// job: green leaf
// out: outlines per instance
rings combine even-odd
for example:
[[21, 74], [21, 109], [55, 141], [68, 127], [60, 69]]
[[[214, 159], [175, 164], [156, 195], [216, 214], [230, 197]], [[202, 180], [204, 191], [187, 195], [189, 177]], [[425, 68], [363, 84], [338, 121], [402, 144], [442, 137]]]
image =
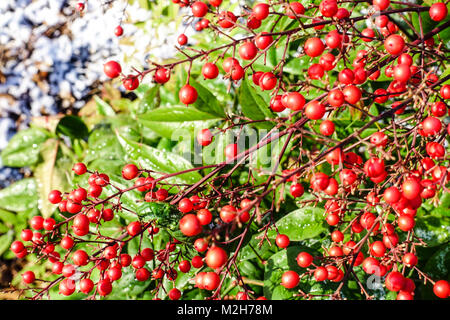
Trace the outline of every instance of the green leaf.
[[72, 161], [68, 158], [63, 156], [59, 150], [60, 148], [59, 141], [56, 139], [48, 139], [43, 145], [41, 149], [41, 156], [43, 160], [36, 168], [34, 175], [37, 183], [37, 187], [40, 199], [39, 204], [39, 208], [43, 216], [46, 218], [51, 216], [57, 206], [52, 204], [48, 200], [48, 194], [53, 190], [59, 190], [63, 192], [70, 188], [70, 176]]
[[450, 232], [450, 218], [448, 217], [433, 215], [426, 215], [420, 214], [424, 210], [420, 210], [418, 215], [416, 219], [416, 224], [414, 228], [415, 234], [426, 242], [428, 247], [436, 246], [448, 241]]
[[249, 260], [257, 258], [256, 252], [262, 259], [267, 259], [274, 254], [277, 250], [276, 246], [270, 245], [267, 241], [263, 241], [261, 247], [259, 247], [259, 242], [260, 244], [261, 239], [252, 238], [249, 243], [242, 248], [239, 252], [238, 261]]
[[137, 105], [137, 107], [135, 111], [137, 114], [143, 114], [151, 110], [158, 108], [161, 102], [159, 91], [160, 87], [159, 85], [155, 85], [146, 91], [144, 95]]
[[142, 202], [138, 207], [137, 211], [138, 215], [144, 222], [155, 221], [159, 225], [175, 230], [177, 228], [180, 217], [179, 212], [175, 211], [170, 204], [166, 203], [146, 202]]
[[[249, 83], [248, 79], [244, 79], [241, 84], [239, 91], [239, 102], [241, 106], [243, 114], [250, 119], [255, 120], [263, 120], [267, 118], [275, 118], [275, 116], [270, 109], [263, 99]], [[259, 128], [272, 128], [273, 123], [269, 123], [261, 122], [254, 125]]]
[[0, 190], [0, 207], [7, 210], [16, 212], [34, 208], [38, 206], [37, 187], [36, 182], [34, 178], [28, 178], [17, 181], [4, 189]]
[[179, 135], [185, 137], [188, 130], [191, 138], [194, 138], [194, 132], [199, 129], [208, 128], [221, 119], [216, 116], [196, 109], [192, 107], [180, 106], [170, 106], [166, 107], [161, 107], [138, 117], [138, 119], [142, 124], [164, 137], [170, 139], [177, 140]]
[[[164, 173], [168, 174], [179, 172], [193, 168], [192, 164], [184, 158], [178, 155], [163, 150], [159, 150], [155, 148], [132, 141], [128, 140], [117, 134], [118, 139], [126, 154], [126, 160], [134, 162], [141, 166], [156, 172], [154, 176], [160, 175]], [[201, 175], [196, 171], [180, 174], [166, 180], [172, 183], [194, 183], [200, 179], [201, 179]]]
[[425, 272], [429, 273], [430, 276], [436, 278], [448, 278], [450, 271], [450, 244], [446, 243], [442, 248], [435, 253], [428, 261], [425, 266]]
[[192, 79], [191, 78], [190, 83], [197, 91], [198, 95], [197, 99], [193, 105], [199, 110], [204, 112], [215, 116], [219, 118], [225, 118], [226, 116], [224, 111], [224, 107], [222, 107], [216, 97], [206, 88], [198, 82]]
[[[279, 219], [276, 223], [279, 233], [285, 234], [289, 237], [291, 241], [301, 241], [307, 239], [314, 238], [327, 229], [324, 224], [323, 214], [325, 210], [322, 208], [304, 207], [291, 212]], [[275, 238], [277, 234], [276, 230], [272, 229], [268, 233], [269, 238]]]
[[108, 299], [122, 299], [120, 300], [127, 299], [125, 300], [136, 298], [144, 292], [149, 286], [151, 282], [150, 280], [146, 281], [139, 281], [136, 279], [135, 272], [132, 268], [122, 268], [122, 277], [118, 280], [114, 282], [113, 289], [110, 295], [108, 295]]
[[2, 256], [4, 252], [6, 252], [9, 248], [14, 238], [14, 232], [11, 230], [10, 230], [5, 234], [0, 236], [0, 256]]
[[[256, 151], [254, 156], [252, 160], [252, 167], [258, 170], [258, 175], [266, 175], [271, 174], [277, 163], [282, 149], [287, 139], [287, 136], [283, 136], [283, 137], [263, 146]], [[259, 131], [259, 137], [265, 136], [269, 131]], [[278, 166], [276, 173], [281, 173], [281, 166]], [[290, 150], [289, 146], [293, 144], [292, 139], [288, 144], [287, 150]]]
[[450, 193], [448, 192], [443, 192], [443, 194], [440, 199], [440, 205], [433, 210], [433, 214], [446, 216], [449, 217], [450, 217]]
[[[430, 277], [435, 280], [441, 279], [446, 280], [450, 280], [450, 243], [448, 242], [440, 247], [438, 251], [435, 252], [427, 262], [423, 270]], [[429, 283], [425, 284], [421, 283], [419, 287], [422, 299], [434, 299], [439, 300], [433, 292], [433, 286]]]
[[69, 115], [62, 118], [59, 122], [56, 128], [56, 133], [58, 133], [69, 137], [73, 139], [84, 139], [88, 137], [89, 131], [86, 125], [81, 118], [76, 116]]
[[307, 70], [311, 63], [311, 59], [310, 57], [305, 55], [305, 56], [298, 58], [294, 58], [284, 65], [283, 70], [283, 72], [285, 72], [297, 75], [304, 77], [305, 73], [305, 70]]
[[17, 224], [17, 215], [8, 211], [0, 209], [0, 220], [4, 220], [2, 221], [6, 224], [15, 225]]
[[88, 141], [88, 145], [87, 154], [84, 160], [87, 163], [98, 159], [107, 160], [122, 160], [124, 157], [124, 153], [120, 144], [115, 134], [108, 125], [103, 125], [93, 130], [89, 137]]
[[114, 110], [108, 103], [104, 101], [100, 98], [98, 96], [94, 96], [94, 99], [96, 103], [98, 112], [100, 115], [107, 116], [113, 116], [116, 114]]
[[281, 286], [281, 277], [284, 272], [290, 270], [297, 272], [299, 274], [303, 273], [305, 269], [299, 267], [296, 260], [298, 253], [305, 251], [315, 255], [318, 253], [308, 248], [301, 246], [289, 246], [289, 247], [276, 253], [269, 258], [265, 266], [264, 277], [264, 296], [270, 300], [284, 300], [292, 298], [294, 293], [298, 293], [298, 288], [305, 292], [316, 294], [332, 293], [333, 291], [330, 284], [324, 283], [318, 283], [314, 280], [305, 279], [301, 281], [297, 288], [287, 289]]
[[17, 134], [12, 137], [7, 146], [1, 153], [2, 162], [4, 166], [15, 167], [21, 167], [33, 165], [39, 161], [39, 151], [42, 143], [48, 139], [50, 135], [46, 131], [35, 128], [30, 128], [18, 132]]

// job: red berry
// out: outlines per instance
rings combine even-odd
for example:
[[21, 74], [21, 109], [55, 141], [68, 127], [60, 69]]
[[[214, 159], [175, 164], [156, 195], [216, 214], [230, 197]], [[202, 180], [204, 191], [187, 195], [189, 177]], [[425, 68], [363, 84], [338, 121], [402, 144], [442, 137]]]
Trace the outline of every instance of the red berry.
[[282, 104], [287, 108], [292, 109], [290, 110], [297, 111], [303, 109], [303, 108], [305, 104], [305, 99], [301, 93], [297, 92], [288, 92], [284, 94], [283, 93], [281, 100]]
[[333, 134], [335, 130], [335, 126], [333, 122], [329, 120], [324, 120], [320, 125], [319, 129], [321, 134], [327, 136], [329, 136]]
[[315, 37], [312, 37], [314, 38], [310, 38], [305, 42], [304, 46], [304, 50], [307, 55], [311, 57], [316, 57], [322, 54], [325, 48], [323, 42], [319, 38]]
[[390, 0], [373, 0], [372, 4], [378, 8], [378, 9], [382, 11], [388, 8], [390, 4]]
[[53, 204], [58, 204], [62, 199], [62, 195], [60, 191], [58, 190], [53, 190], [49, 193], [48, 198], [49, 202]]
[[69, 296], [74, 293], [74, 292], [76, 288], [75, 281], [71, 279], [67, 278], [61, 281], [59, 285], [59, 293], [66, 296]]
[[133, 237], [137, 235], [142, 231], [142, 227], [140, 222], [138, 221], [133, 221], [135, 222], [131, 222], [127, 227], [127, 231], [129, 235]]
[[224, 249], [221, 248], [216, 246], [212, 246], [207, 252], [205, 257], [205, 261], [208, 266], [213, 269], [217, 269], [221, 267], [227, 262], [228, 258], [227, 254]]
[[405, 44], [405, 42], [403, 38], [399, 35], [393, 34], [395, 35], [390, 35], [384, 42], [384, 46], [387, 52], [393, 55], [398, 55], [403, 51]]
[[32, 230], [28, 229], [25, 229], [21, 231], [21, 239], [24, 241], [31, 241], [33, 236], [33, 234]]
[[190, 199], [186, 198], [182, 198], [184, 199], [181, 199], [178, 205], [178, 207], [179, 211], [183, 213], [187, 213], [193, 210], [193, 205]]
[[303, 5], [299, 2], [291, 2], [287, 11], [288, 17], [292, 19], [296, 19], [298, 15], [302, 15], [305, 13], [305, 9]]
[[446, 4], [439, 2], [437, 3], [432, 4], [429, 10], [429, 14], [431, 19], [435, 21], [441, 21], [445, 19], [448, 13], [448, 10]]
[[262, 33], [256, 36], [255, 39], [255, 43], [256, 47], [262, 50], [266, 49], [273, 42], [273, 38], [271, 35], [267, 35], [266, 36], [267, 32], [262, 32]]
[[206, 128], [199, 131], [197, 135], [197, 140], [199, 144], [203, 146], [207, 146], [210, 145], [213, 139], [213, 136], [210, 130]]
[[15, 241], [11, 244], [10, 249], [11, 251], [17, 254], [18, 253], [22, 252], [25, 248], [22, 242], [18, 241]]
[[180, 34], [177, 39], [177, 40], [179, 44], [179, 45], [183, 46], [183, 45], [187, 44], [188, 40], [188, 37], [184, 34]]
[[74, 252], [72, 256], [72, 259], [75, 265], [79, 266], [83, 266], [87, 264], [89, 259], [88, 255], [87, 254], [84, 250], [78, 250]]
[[122, 82], [125, 89], [131, 91], [136, 89], [139, 85], [139, 80], [137, 76], [129, 75], [128, 76], [124, 78]]
[[197, 100], [198, 94], [196, 89], [190, 85], [188, 84], [186, 84], [180, 89], [179, 94], [179, 98], [182, 103], [186, 105], [192, 104]]
[[206, 225], [210, 224], [212, 220], [212, 216], [211, 212], [207, 209], [200, 209], [197, 213], [197, 218], [198, 218], [201, 225]]
[[412, 230], [415, 224], [414, 218], [408, 215], [401, 215], [398, 219], [398, 225], [401, 230], [406, 232]]
[[225, 223], [229, 223], [236, 219], [237, 214], [237, 210], [234, 206], [230, 205], [226, 205], [220, 209], [220, 217]]
[[278, 234], [275, 241], [277, 246], [280, 248], [285, 248], [289, 246], [290, 240], [288, 236], [283, 234]]
[[385, 280], [385, 284], [387, 289], [391, 291], [398, 291], [402, 290], [403, 287], [406, 279], [404, 277], [400, 272], [394, 271], [388, 274]]
[[306, 252], [300, 252], [297, 256], [296, 260], [298, 265], [303, 268], [307, 268], [308, 267], [312, 264], [313, 260], [313, 259], [312, 255]]
[[304, 112], [306, 117], [312, 120], [316, 120], [321, 119], [324, 115], [326, 111], [326, 109], [324, 105], [319, 102], [315, 100], [310, 102], [306, 105]]
[[168, 295], [171, 300], [179, 300], [181, 296], [181, 291], [176, 288], [174, 288], [169, 291]]
[[76, 163], [73, 167], [72, 169], [76, 175], [82, 175], [87, 172], [87, 168], [86, 168], [85, 164], [81, 163]]
[[118, 26], [114, 29], [114, 34], [118, 37], [122, 36], [123, 34], [123, 29], [120, 25]]
[[301, 197], [304, 193], [304, 189], [303, 185], [299, 183], [294, 183], [296, 184], [292, 184], [290, 188], [290, 192], [293, 197]]
[[133, 179], [137, 177], [139, 173], [139, 170], [137, 166], [133, 164], [128, 164], [124, 166], [122, 170], [122, 177], [127, 180], [129, 180]]
[[319, 9], [321, 13], [324, 17], [332, 17], [337, 13], [338, 9], [337, 1], [335, 0], [324, 0], [320, 3], [319, 8]]
[[314, 277], [316, 281], [323, 281], [327, 279], [328, 277], [328, 270], [324, 267], [318, 267], [314, 272]]
[[297, 286], [299, 282], [299, 275], [294, 271], [287, 271], [283, 273], [281, 281], [281, 285], [288, 289], [291, 289]]
[[418, 259], [416, 255], [412, 253], [406, 253], [403, 257], [402, 259], [403, 263], [409, 267], [412, 267], [416, 265], [418, 261]]
[[79, 284], [80, 291], [83, 293], [88, 294], [91, 292], [94, 286], [94, 284], [92, 280], [87, 278], [88, 279], [82, 279]]
[[436, 296], [440, 298], [445, 299], [449, 297], [450, 295], [450, 285], [448, 281], [444, 280], [439, 280], [434, 284], [433, 291]]
[[119, 63], [115, 61], [110, 61], [104, 64], [104, 73], [110, 78], [114, 78], [118, 77], [121, 73], [122, 71], [121, 67]]
[[35, 230], [41, 230], [43, 227], [44, 218], [40, 216], [34, 216], [30, 221], [30, 226]]
[[345, 100], [345, 99], [344, 95], [342, 91], [338, 89], [332, 89], [328, 94], [327, 102], [332, 106], [336, 108], [342, 106]]
[[361, 95], [362, 97], [361, 91], [359, 88], [353, 85], [347, 85], [343, 90], [344, 98], [346, 102], [351, 104], [355, 104], [361, 100]]
[[108, 279], [102, 279], [104, 280], [100, 280], [97, 285], [97, 291], [100, 296], [105, 296], [112, 292], [112, 285], [110, 280]]
[[225, 151], [225, 155], [227, 160], [229, 160], [233, 159], [237, 156], [238, 152], [238, 148], [237, 144], [230, 144], [226, 146]]
[[256, 57], [258, 50], [254, 43], [249, 41], [244, 43], [239, 47], [238, 52], [240, 57], [244, 60], [251, 60]]
[[203, 76], [207, 79], [214, 79], [218, 76], [219, 72], [219, 70], [217, 66], [213, 63], [207, 62], [209, 63], [205, 63], [205, 64], [202, 68], [202, 72]]
[[185, 235], [189, 237], [192, 237], [197, 235], [201, 233], [202, 231], [202, 226], [199, 220], [196, 215], [192, 214], [187, 214], [181, 218], [179, 222], [179, 227], [181, 232]]
[[252, 12], [255, 18], [259, 20], [263, 20], [267, 18], [269, 14], [269, 10], [270, 8], [268, 4], [264, 3], [259, 3], [254, 6]]
[[205, 272], [202, 278], [202, 284], [204, 289], [209, 290], [213, 290], [217, 289], [220, 283], [220, 276], [214, 272]]
[[163, 84], [169, 81], [170, 77], [170, 71], [164, 68], [159, 68], [155, 73], [154, 78], [155, 82], [162, 84]]
[[188, 260], [184, 260], [179, 263], [179, 270], [184, 273], [186, 273], [190, 271], [191, 267], [191, 265], [189, 261]]
[[236, 21], [237, 21], [237, 18], [232, 12], [228, 11], [223, 11], [219, 13], [219, 15], [218, 24], [223, 28], [230, 28], [234, 26]]

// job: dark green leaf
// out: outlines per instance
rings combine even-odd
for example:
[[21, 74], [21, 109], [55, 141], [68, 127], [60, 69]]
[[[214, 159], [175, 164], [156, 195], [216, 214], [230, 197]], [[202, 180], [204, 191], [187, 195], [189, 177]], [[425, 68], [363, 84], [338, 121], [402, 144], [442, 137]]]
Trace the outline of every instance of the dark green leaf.
[[216, 97], [206, 88], [198, 82], [192, 79], [191, 78], [190, 83], [197, 91], [198, 95], [197, 101], [193, 105], [199, 110], [209, 114], [213, 115], [217, 118], [225, 118], [224, 107], [220, 105], [220, 104]]
[[155, 85], [146, 91], [143, 97], [139, 102], [137, 105], [136, 112], [138, 114], [142, 114], [159, 107], [161, 101], [159, 93], [159, 89], [160, 87], [159, 85]]
[[[448, 217], [432, 215], [426, 215], [420, 214], [416, 219], [416, 224], [414, 230], [416, 235], [421, 238], [426, 242], [428, 246], [434, 246], [439, 245], [449, 240], [450, 228], [450, 218]], [[423, 212], [421, 209], [419, 213]]]
[[[274, 118], [275, 116], [272, 112], [269, 107], [264, 100], [250, 84], [248, 80], [244, 79], [241, 84], [239, 91], [239, 102], [241, 106], [243, 114], [250, 119], [255, 120], [263, 120], [269, 118]], [[259, 128], [272, 128], [273, 124], [269, 123], [261, 122], [254, 125]]]
[[59, 122], [56, 128], [56, 133], [64, 135], [69, 137], [73, 139], [84, 139], [88, 137], [89, 132], [87, 127], [81, 118], [76, 116], [69, 115], [62, 118]]
[[138, 206], [137, 212], [141, 220], [145, 222], [154, 221], [159, 225], [170, 228], [175, 230], [178, 225], [178, 222], [180, 218], [180, 214], [175, 210], [168, 203], [144, 202]]

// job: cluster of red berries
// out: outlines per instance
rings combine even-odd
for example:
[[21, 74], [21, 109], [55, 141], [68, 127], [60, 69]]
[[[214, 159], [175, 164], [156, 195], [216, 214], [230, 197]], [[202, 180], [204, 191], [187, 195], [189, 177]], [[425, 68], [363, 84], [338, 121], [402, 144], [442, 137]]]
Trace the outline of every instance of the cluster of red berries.
[[[221, 281], [219, 273], [228, 261], [228, 254], [224, 249], [210, 241], [210, 237], [200, 237], [195, 240], [194, 247], [200, 254], [188, 259], [168, 260], [175, 255], [179, 258], [179, 253], [175, 251], [180, 241], [173, 239], [163, 249], [156, 252], [150, 248], [140, 248], [140, 252], [132, 256], [123, 252], [125, 244], [135, 237], [142, 236], [146, 229], [151, 240], [159, 231], [159, 227], [151, 222], [133, 221], [126, 226], [126, 240], [114, 240], [108, 236], [105, 246], [90, 251], [75, 248], [90, 242], [89, 235], [94, 235], [98, 238], [102, 238], [102, 234], [92, 231], [101, 224], [113, 220], [115, 208], [106, 208], [106, 202], [99, 199], [103, 188], [111, 184], [107, 174], [89, 171], [83, 163], [78, 163], [73, 166], [73, 170], [76, 175], [90, 174], [88, 180], [89, 186], [88, 190], [81, 187], [75, 189], [68, 194], [64, 194], [57, 190], [50, 191], [48, 201], [58, 206], [60, 212], [72, 214], [58, 224], [53, 218], [33, 217], [30, 221], [30, 229], [24, 229], [21, 234], [22, 240], [13, 242], [11, 248], [18, 258], [25, 258], [30, 252], [50, 261], [52, 274], [61, 275], [59, 279], [59, 293], [66, 296], [72, 295], [76, 290], [85, 294], [91, 294], [95, 287], [95, 293], [105, 297], [112, 292], [113, 282], [122, 278], [122, 269], [131, 266], [134, 270], [137, 281], [146, 281], [150, 279], [161, 281], [165, 277], [173, 282], [177, 277], [176, 264], [180, 272], [187, 273], [193, 267], [199, 269], [205, 265], [213, 271], [198, 272], [194, 280], [197, 288], [208, 290], [216, 290]], [[183, 215], [179, 221], [179, 229], [185, 236], [195, 237], [202, 233], [202, 227], [213, 223], [213, 215], [206, 207], [208, 202], [196, 195], [179, 200], [178, 209]], [[166, 189], [155, 189], [156, 185], [155, 179], [150, 176], [144, 177], [143, 171], [133, 164], [126, 164], [122, 170], [122, 177], [126, 180], [134, 180], [134, 184], [127, 191], [134, 189], [144, 193], [143, 197], [146, 202], [165, 201], [169, 195]], [[241, 201], [241, 211], [229, 204], [220, 209], [220, 223], [247, 223], [251, 217], [246, 209], [252, 201], [245, 199]], [[24, 283], [31, 284], [36, 281], [33, 271], [27, 271], [22, 274]], [[175, 300], [181, 298], [181, 290], [174, 288], [167, 293], [170, 299]], [[96, 284], [90, 277], [95, 267], [102, 274]], [[161, 262], [152, 270], [148, 269], [147, 262], [154, 260]], [[85, 271], [80, 268], [86, 266], [94, 264]], [[58, 251], [59, 246], [64, 253], [63, 257]], [[24, 242], [31, 242], [25, 247]], [[199, 255], [205, 253], [204, 258]], [[196, 214], [191, 213], [195, 210]]]

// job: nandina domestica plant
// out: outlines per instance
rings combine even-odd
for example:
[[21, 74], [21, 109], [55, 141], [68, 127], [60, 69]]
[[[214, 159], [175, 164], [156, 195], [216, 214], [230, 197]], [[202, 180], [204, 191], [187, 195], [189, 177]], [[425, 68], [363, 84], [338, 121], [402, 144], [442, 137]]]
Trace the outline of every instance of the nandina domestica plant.
[[[435, 268], [440, 258], [448, 262], [449, 164], [448, 152], [450, 80], [448, 60], [450, 22], [445, 3], [372, 1], [262, 1], [236, 11], [225, 1], [171, 0], [186, 12], [185, 20], [199, 33], [195, 47], [184, 33], [177, 36], [178, 59], [165, 63], [151, 62], [147, 68], [132, 68], [113, 60], [105, 61], [104, 72], [111, 79], [119, 78], [126, 90], [135, 92], [139, 103], [134, 104], [126, 130], [121, 130], [121, 117], [105, 102], [99, 103], [104, 116], [115, 120], [90, 130], [87, 153], [72, 168], [71, 188], [46, 190], [46, 201], [54, 205], [48, 215], [34, 215], [10, 248], [19, 259], [35, 254], [49, 269], [42, 279], [29, 270], [22, 273], [26, 296], [33, 299], [77, 295], [81, 298], [127, 298], [123, 294], [149, 299], [376, 299], [411, 300], [429, 290], [442, 300], [450, 297], [449, 273]], [[147, 81], [155, 84], [143, 95], [138, 92]], [[430, 219], [438, 219], [444, 228], [432, 228]], [[101, 151], [112, 143], [115, 155]], [[100, 141], [99, 131], [107, 136], [108, 142]], [[426, 246], [435, 250], [421, 257]]]

